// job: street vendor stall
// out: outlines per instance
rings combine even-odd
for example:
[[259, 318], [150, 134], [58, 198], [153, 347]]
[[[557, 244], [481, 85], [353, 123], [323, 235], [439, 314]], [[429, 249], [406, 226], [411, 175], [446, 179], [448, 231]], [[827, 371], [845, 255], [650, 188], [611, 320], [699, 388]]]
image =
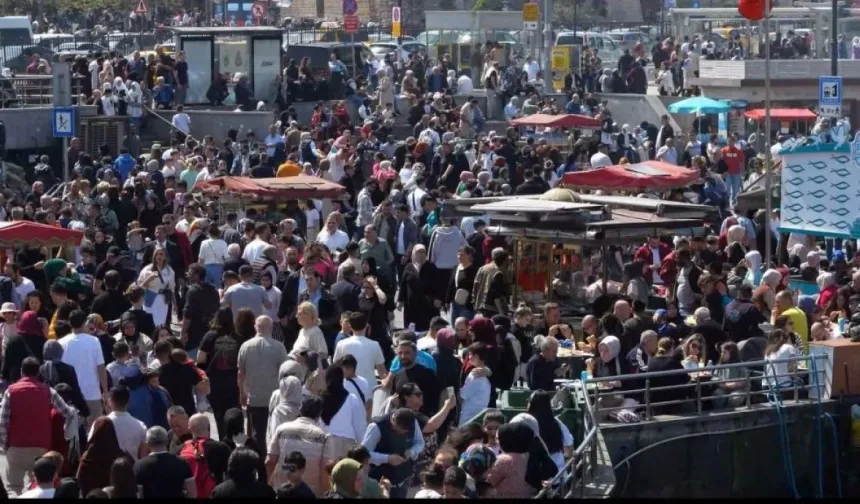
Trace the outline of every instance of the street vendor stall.
[[[807, 109], [801, 109], [785, 108], [783, 109], [771, 109], [769, 117], [772, 123], [778, 123], [775, 128], [773, 126], [771, 131], [777, 131], [781, 134], [787, 134], [791, 132], [800, 132], [808, 135], [811, 129], [810, 123], [814, 124], [817, 121], [818, 117], [815, 113]], [[755, 130], [757, 138], [761, 138], [762, 127], [768, 115], [764, 109], [753, 109], [744, 113], [744, 117], [748, 119], [751, 123], [755, 122]], [[764, 141], [758, 141], [756, 147], [759, 151], [764, 148]]]
[[298, 209], [303, 209], [307, 200], [320, 200], [340, 198], [346, 191], [343, 186], [318, 177], [303, 175], [291, 177], [264, 178], [258, 179], [247, 177], [226, 176], [204, 181], [195, 185], [195, 191], [200, 191], [211, 196], [217, 196], [220, 215], [224, 216], [229, 210], [244, 215], [252, 209], [266, 216], [266, 220], [278, 221], [287, 214], [281, 214], [287, 202], [296, 201]]
[[[26, 246], [44, 247], [50, 249], [61, 247], [75, 247], [79, 246], [84, 236], [84, 232], [28, 221], [0, 222], [0, 265], [4, 266], [9, 256], [7, 252], [21, 246]], [[14, 258], [14, 250], [11, 254]]]
[[[512, 126], [525, 128], [530, 127], [535, 129], [535, 135], [556, 146], [566, 145], [568, 142], [568, 135], [560, 134], [560, 129], [579, 130], [582, 137], [589, 137], [593, 136], [593, 131], [601, 129], [601, 121], [588, 116], [575, 114], [563, 114], [559, 115], [541, 114], [534, 114], [511, 120]], [[545, 128], [550, 128], [552, 133], [546, 134]]]
[[572, 189], [598, 189], [609, 191], [667, 190], [686, 187], [700, 181], [700, 176], [698, 171], [659, 161], [646, 161], [641, 163], [616, 165], [590, 170], [566, 173], [562, 181], [563, 185]]

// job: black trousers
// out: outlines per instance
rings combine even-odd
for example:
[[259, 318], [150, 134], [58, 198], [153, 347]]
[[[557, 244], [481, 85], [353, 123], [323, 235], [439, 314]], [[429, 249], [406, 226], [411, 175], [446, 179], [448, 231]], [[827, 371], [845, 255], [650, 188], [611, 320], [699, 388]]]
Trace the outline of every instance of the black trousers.
[[264, 447], [266, 446], [266, 432], [268, 421], [268, 407], [249, 407], [246, 409], [251, 429], [249, 436], [253, 438], [257, 444], [257, 446]]

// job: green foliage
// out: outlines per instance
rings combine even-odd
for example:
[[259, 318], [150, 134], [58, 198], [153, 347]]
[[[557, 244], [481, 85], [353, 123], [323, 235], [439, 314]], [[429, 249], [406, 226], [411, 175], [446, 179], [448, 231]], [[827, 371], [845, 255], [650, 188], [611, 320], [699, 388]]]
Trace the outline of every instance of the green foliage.
[[503, 6], [503, 0], [477, 0], [474, 5], [472, 11], [498, 11], [502, 10]]

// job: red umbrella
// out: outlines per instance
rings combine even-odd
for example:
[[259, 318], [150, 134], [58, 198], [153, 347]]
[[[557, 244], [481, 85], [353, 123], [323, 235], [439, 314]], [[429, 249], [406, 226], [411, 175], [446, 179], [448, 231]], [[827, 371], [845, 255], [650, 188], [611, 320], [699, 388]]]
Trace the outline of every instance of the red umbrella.
[[541, 114], [536, 114], [514, 119], [511, 123], [515, 126], [528, 126], [574, 128], [599, 128], [602, 123], [598, 120], [587, 116], [574, 114], [557, 115]]
[[618, 165], [583, 171], [567, 173], [563, 176], [563, 181], [566, 187], [592, 189], [602, 189], [615, 191], [628, 190], [661, 190], [685, 187], [700, 180], [698, 171], [659, 161], [647, 161], [642, 163]]

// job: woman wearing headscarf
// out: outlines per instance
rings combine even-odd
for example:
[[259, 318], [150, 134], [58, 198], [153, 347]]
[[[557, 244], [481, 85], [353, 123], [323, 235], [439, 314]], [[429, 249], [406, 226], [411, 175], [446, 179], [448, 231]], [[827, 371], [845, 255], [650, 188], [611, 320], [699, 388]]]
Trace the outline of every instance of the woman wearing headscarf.
[[114, 424], [110, 418], [103, 416], [96, 419], [93, 425], [86, 450], [83, 454], [76, 475], [82, 491], [84, 495], [95, 489], [100, 489], [110, 485], [110, 472], [106, 470], [120, 456], [124, 453], [120, 447]]
[[743, 226], [736, 224], [728, 228], [727, 237], [727, 245], [725, 251], [729, 264], [735, 265], [744, 260], [747, 252], [746, 243], [746, 232]]
[[827, 272], [823, 272], [818, 277], [816, 281], [820, 290], [820, 293], [817, 302], [817, 306], [823, 308], [827, 307], [831, 300], [833, 299], [837, 292], [839, 287], [836, 283], [836, 278], [834, 274]]
[[497, 457], [496, 461], [485, 475], [485, 481], [495, 488], [497, 498], [520, 498], [527, 499], [533, 497], [538, 490], [528, 483], [529, 451], [534, 435], [530, 428], [524, 423], [519, 422], [500, 425], [497, 435], [502, 453]]
[[321, 417], [322, 427], [330, 435], [329, 442], [334, 443], [335, 460], [345, 457], [351, 448], [361, 442], [367, 426], [366, 411], [364, 403], [354, 395], [348, 392], [344, 386], [344, 374], [343, 369], [338, 363], [327, 368], [325, 375], [326, 391], [321, 395], [323, 402]]
[[329, 499], [354, 499], [358, 498], [362, 489], [363, 478], [361, 471], [362, 467], [360, 462], [345, 457], [333, 467], [331, 475], [331, 489], [324, 494], [322, 498]]
[[141, 120], [143, 113], [143, 95], [139, 83], [131, 80], [128, 95], [128, 113], [132, 126], [140, 127]]
[[54, 388], [60, 384], [67, 384], [72, 390], [73, 405], [83, 417], [89, 416], [89, 409], [86, 402], [83, 397], [74, 367], [62, 361], [64, 350], [58, 341], [54, 340], [47, 340], [43, 347], [43, 355], [44, 361], [40, 369], [40, 378], [46, 384]]
[[223, 416], [224, 430], [219, 432], [222, 442], [233, 452], [239, 447], [245, 447], [255, 451], [259, 456], [257, 463], [257, 474], [259, 481], [263, 482], [267, 481], [265, 465], [265, 448], [261, 449], [252, 437], [247, 436], [244, 427], [244, 415], [241, 409], [237, 408], [230, 408]]
[[475, 368], [468, 354], [463, 355], [463, 366], [460, 381], [461, 386], [465, 383], [466, 379], [473, 371], [487, 375], [491, 384], [491, 393], [488, 407], [492, 408], [496, 407], [497, 394], [496, 389], [501, 388], [499, 381], [503, 374], [500, 368], [500, 356], [501, 348], [497, 340], [495, 326], [491, 319], [485, 318], [480, 318], [469, 321], [469, 327], [473, 337], [473, 343], [483, 343], [487, 349], [487, 353], [482, 370]]
[[44, 326], [35, 312], [27, 311], [22, 314], [17, 326], [18, 335], [10, 338], [3, 355], [2, 378], [9, 384], [16, 382], [21, 376], [21, 365], [24, 359], [31, 356], [36, 357], [41, 363], [43, 359], [43, 348], [46, 341]]
[[774, 306], [777, 285], [778, 286], [781, 279], [781, 275], [776, 269], [768, 269], [762, 276], [762, 280], [759, 286], [755, 289], [753, 297], [754, 302], [758, 298], [763, 305], [762, 313], [769, 314]]
[[210, 325], [210, 329], [204, 336], [201, 342], [197, 356], [197, 366], [204, 370], [210, 382], [210, 391], [209, 400], [219, 433], [224, 434], [224, 414], [231, 408], [239, 406], [239, 392], [237, 383], [238, 363], [238, 355], [241, 342], [238, 335], [236, 334], [232, 309], [228, 307], [222, 307], [217, 312]]
[[571, 455], [574, 441], [572, 435], [565, 425], [555, 418], [552, 411], [551, 402], [554, 392], [546, 391], [537, 391], [532, 394], [526, 411], [536, 419], [539, 427], [540, 437], [544, 442], [551, 458], [556, 465], [558, 471], [563, 470], [565, 463], [565, 458]]
[[415, 331], [425, 331], [429, 329], [430, 321], [434, 316], [438, 316], [444, 294], [438, 291], [438, 271], [435, 265], [427, 260], [427, 249], [422, 245], [418, 244], [413, 247], [412, 254], [412, 260], [405, 268], [400, 280], [400, 286], [398, 294], [398, 308], [403, 310], [404, 325], [415, 324]]
[[303, 383], [307, 372], [297, 360], [288, 360], [281, 365], [279, 372], [279, 389], [273, 392], [269, 404], [269, 420], [266, 435], [267, 445], [271, 440], [277, 427], [284, 423], [298, 418], [303, 395]]
[[756, 288], [760, 284], [763, 273], [761, 269], [762, 261], [761, 253], [756, 250], [748, 251], [744, 257], [747, 268], [747, 272], [744, 278], [744, 282]]
[[[598, 356], [587, 360], [586, 364], [592, 371], [593, 377], [606, 377], [619, 376], [623, 374], [620, 354], [621, 344], [618, 337], [612, 335], [603, 337], [598, 345]], [[636, 422], [640, 419], [632, 410], [638, 403], [635, 399], [626, 397], [621, 393], [601, 395], [600, 406], [604, 408], [622, 407], [626, 409], [612, 411], [611, 416], [622, 422]], [[623, 385], [619, 382], [610, 382], [619, 388]]]
[[[530, 413], [522, 413], [515, 416], [507, 425], [516, 426], [519, 430], [515, 443], [529, 443], [524, 447], [528, 456], [526, 467], [525, 480], [532, 488], [543, 488], [543, 482], [552, 478], [558, 473], [557, 466], [550, 456], [546, 446], [540, 436], [540, 429], [538, 421]], [[527, 436], [520, 426], [525, 427], [529, 431]]]

